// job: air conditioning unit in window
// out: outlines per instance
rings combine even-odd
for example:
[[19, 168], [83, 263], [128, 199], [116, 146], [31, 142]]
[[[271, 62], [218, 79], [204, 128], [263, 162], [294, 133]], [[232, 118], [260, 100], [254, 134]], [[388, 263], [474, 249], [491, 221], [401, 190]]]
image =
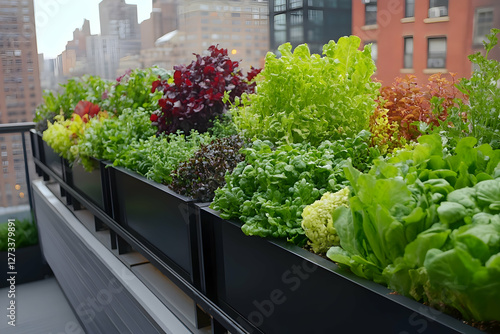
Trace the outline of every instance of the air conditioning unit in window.
[[435, 7], [429, 8], [429, 18], [434, 18], [439, 17], [448, 16], [448, 10], [446, 6], [441, 6], [439, 7]]

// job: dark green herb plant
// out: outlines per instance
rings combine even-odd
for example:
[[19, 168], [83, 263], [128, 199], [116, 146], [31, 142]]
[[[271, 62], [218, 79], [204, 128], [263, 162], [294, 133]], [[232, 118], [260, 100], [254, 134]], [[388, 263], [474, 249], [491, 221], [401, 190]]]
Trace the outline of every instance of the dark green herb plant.
[[238, 163], [242, 161], [245, 157], [239, 151], [243, 146], [244, 142], [241, 137], [234, 135], [234, 136], [217, 139], [207, 145], [202, 145], [192, 158], [184, 162], [180, 163], [179, 167], [172, 173], [172, 182], [170, 186], [173, 190], [183, 195], [197, 199], [203, 202], [208, 202], [213, 200], [215, 190], [225, 185], [225, 173], [231, 173]]

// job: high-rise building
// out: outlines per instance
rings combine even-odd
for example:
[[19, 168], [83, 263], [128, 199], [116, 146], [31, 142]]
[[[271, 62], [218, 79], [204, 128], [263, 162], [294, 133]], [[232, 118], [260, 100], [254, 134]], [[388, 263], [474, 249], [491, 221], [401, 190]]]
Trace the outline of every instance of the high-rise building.
[[66, 46], [66, 51], [73, 50], [75, 51], [75, 55], [77, 59], [86, 58], [86, 38], [91, 35], [90, 24], [89, 20], [85, 19], [81, 29], [77, 28], [73, 33], [73, 40], [69, 41]]
[[92, 75], [97, 75], [103, 78], [112, 80], [116, 78], [119, 65], [120, 55], [120, 44], [117, 36], [109, 35], [93, 35], [88, 37], [86, 41], [87, 45], [87, 57], [89, 72]]
[[[390, 85], [396, 77], [412, 74], [422, 83], [426, 82], [428, 77], [435, 73], [457, 73], [457, 77], [470, 77], [472, 70], [472, 65], [467, 57], [471, 53], [483, 50], [482, 41], [491, 28], [500, 28], [500, 0], [410, 0], [399, 1], [389, 0], [352, 0], [353, 16], [353, 34], [360, 36], [364, 44], [372, 43], [372, 54], [377, 66], [376, 78], [382, 81], [384, 85]], [[500, 51], [498, 47], [490, 53], [490, 57], [500, 60]]]
[[218, 45], [229, 50], [233, 59], [242, 60], [241, 67], [246, 71], [252, 66], [261, 68], [264, 64], [264, 58], [269, 49], [269, 29], [268, 0], [184, 0], [179, 2], [178, 13], [178, 29], [184, 34], [179, 37], [179, 58], [176, 63], [189, 64], [193, 59], [193, 53], [202, 54], [211, 45]]
[[327, 43], [331, 40], [337, 40], [343, 36], [347, 36], [351, 34], [351, 0], [269, 0], [270, 26], [270, 34], [271, 48], [274, 52], [282, 43], [289, 42], [295, 47], [300, 44], [307, 43], [310, 50], [314, 53], [321, 54], [323, 45]]
[[[34, 18], [34, 11], [33, 0], [21, 0], [17, 1], [2, 1], [0, 8], [0, 123], [8, 123], [32, 121], [35, 108], [41, 101], [38, 59]], [[17, 206], [28, 202], [21, 134], [0, 136], [0, 147], [2, 166], [2, 172], [0, 176], [0, 207]]]
[[137, 6], [138, 5], [126, 4], [124, 0], [102, 0], [99, 4], [99, 9], [101, 36], [114, 36], [118, 39], [119, 49], [119, 58], [131, 55], [135, 55], [140, 53], [141, 45], [141, 36], [140, 27], [138, 23]]
[[157, 32], [158, 38], [161, 36], [178, 28], [178, 18], [177, 13], [178, 3], [183, 0], [153, 0], [153, 12], [157, 12], [161, 13], [161, 18], [154, 22], [155, 28], [155, 32]]
[[145, 20], [140, 24], [141, 34], [141, 41], [142, 45], [140, 49], [144, 50], [152, 48], [155, 46], [155, 41], [166, 34], [177, 29], [178, 27], [177, 16], [178, 0], [153, 0], [152, 11], [149, 19]]

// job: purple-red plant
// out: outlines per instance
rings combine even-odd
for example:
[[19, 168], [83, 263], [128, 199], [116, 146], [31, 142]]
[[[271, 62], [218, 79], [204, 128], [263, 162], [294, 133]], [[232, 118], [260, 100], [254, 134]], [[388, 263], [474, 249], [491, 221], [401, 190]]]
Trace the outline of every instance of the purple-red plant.
[[[211, 53], [205, 57], [195, 53], [196, 59], [191, 64], [174, 66], [173, 84], [169, 84], [166, 80], [156, 80], [152, 86], [152, 92], [159, 90], [163, 91], [164, 97], [158, 101], [161, 109], [152, 114], [151, 120], [158, 128], [158, 133], [175, 133], [178, 129], [187, 134], [193, 129], [204, 133], [211, 125], [210, 121], [223, 114], [236, 97], [240, 97], [244, 93], [254, 93], [255, 83], [251, 81], [261, 70], [252, 68], [245, 77], [241, 72], [238, 61], [233, 61], [229, 58], [227, 50], [212, 45], [207, 50]], [[226, 104], [222, 101], [226, 91], [229, 95], [229, 100]]]

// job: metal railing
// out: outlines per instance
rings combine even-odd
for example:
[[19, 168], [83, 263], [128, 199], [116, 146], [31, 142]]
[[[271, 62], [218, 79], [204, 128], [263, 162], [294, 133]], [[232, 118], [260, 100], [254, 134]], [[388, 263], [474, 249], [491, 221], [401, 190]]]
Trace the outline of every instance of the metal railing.
[[34, 211], [32, 199], [31, 185], [27, 149], [25, 134], [35, 127], [35, 123], [31, 122], [23, 122], [19, 123], [12, 123], [0, 124], [0, 136], [8, 134], [20, 134], [22, 144], [24, 165], [26, 182], [26, 186], [28, 194], [28, 198], [30, 210], [33, 216]]

